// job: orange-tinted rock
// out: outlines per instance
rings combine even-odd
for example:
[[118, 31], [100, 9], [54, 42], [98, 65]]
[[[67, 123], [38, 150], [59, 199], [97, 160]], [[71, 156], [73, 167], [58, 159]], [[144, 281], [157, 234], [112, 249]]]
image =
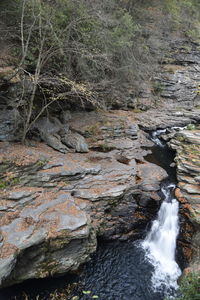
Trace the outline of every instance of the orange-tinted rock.
[[178, 184], [179, 188], [177, 188], [175, 193], [177, 198], [182, 204], [182, 211], [185, 216], [193, 225], [196, 230], [191, 231], [191, 227], [188, 223], [183, 229], [183, 235], [185, 240], [191, 242], [191, 238], [193, 237], [191, 247], [183, 247], [183, 251], [186, 258], [191, 260], [190, 266], [192, 270], [200, 268], [200, 211], [200, 187], [199, 183], [198, 178], [200, 178], [200, 130], [185, 130], [178, 133], [174, 137], [170, 142], [172, 148], [176, 149], [177, 175], [179, 182]]
[[187, 200], [184, 198], [182, 193], [181, 192], [180, 188], [176, 188], [175, 193], [175, 195], [179, 202], [183, 203], [181, 204], [187, 203]]
[[[155, 214], [158, 207], [159, 197], [158, 193], [160, 181], [167, 176], [166, 172], [160, 167], [144, 161], [144, 156], [148, 151], [142, 150], [141, 145], [151, 145], [142, 132], [138, 132], [137, 140], [132, 138], [132, 131], [123, 128], [121, 135], [114, 139], [112, 135], [113, 130], [107, 130], [109, 134], [106, 139], [114, 150], [106, 152], [72, 153], [62, 154], [41, 143], [35, 143], [34, 147], [28, 147], [17, 144], [0, 143], [0, 167], [2, 171], [2, 179], [0, 193], [0, 280], [2, 286], [10, 285], [27, 279], [44, 277], [55, 274], [63, 274], [71, 270], [76, 270], [80, 264], [88, 260], [90, 255], [96, 248], [97, 234], [106, 239], [113, 239], [117, 238], [124, 239], [131, 237], [137, 238], [141, 236], [142, 230]], [[123, 156], [128, 158], [129, 164], [120, 163], [116, 158], [121, 152], [123, 148]], [[114, 133], [118, 134], [118, 126]]]

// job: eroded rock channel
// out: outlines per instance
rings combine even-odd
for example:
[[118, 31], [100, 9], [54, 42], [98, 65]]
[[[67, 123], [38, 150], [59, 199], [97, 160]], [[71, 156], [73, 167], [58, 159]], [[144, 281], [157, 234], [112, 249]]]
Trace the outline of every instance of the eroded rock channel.
[[[144, 252], [133, 242], [144, 237], [147, 226], [156, 215], [162, 199], [160, 188], [161, 182], [168, 177], [168, 173], [163, 168], [161, 156], [161, 166], [147, 156], [153, 144], [149, 139], [147, 134], [136, 125], [136, 120], [132, 118], [131, 113], [119, 112], [121, 121], [112, 113], [99, 117], [91, 114], [90, 123], [87, 125], [88, 115], [76, 115], [80, 121], [75, 129], [85, 135], [91, 151], [83, 154], [75, 153], [59, 153], [45, 145], [37, 142], [31, 147], [14, 144], [1, 143], [1, 160], [2, 175], [1, 180], [1, 234], [0, 242], [1, 252], [0, 256], [1, 262], [0, 274], [2, 287], [9, 286], [29, 279], [59, 276], [68, 272], [76, 272], [82, 264], [89, 260], [91, 254], [96, 251], [98, 238], [102, 241], [97, 252], [82, 274], [83, 289], [92, 289], [102, 299], [116, 299], [117, 295], [126, 300], [135, 295], [133, 299], [163, 299], [163, 293], [157, 293], [151, 294], [150, 289], [151, 275], [153, 268], [145, 259]], [[184, 213], [189, 222], [183, 221], [185, 228], [179, 243], [183, 253], [190, 258], [191, 242], [194, 231], [194, 227], [182, 200]], [[2, 290], [1, 295], [11, 299], [15, 295], [10, 290]], [[190, 117], [183, 122], [191, 123]], [[144, 117], [141, 122], [144, 129]], [[138, 277], [142, 283], [138, 286]], [[176, 133], [171, 143], [176, 139]], [[186, 232], [189, 238], [184, 238]], [[169, 161], [168, 166], [173, 162]]]

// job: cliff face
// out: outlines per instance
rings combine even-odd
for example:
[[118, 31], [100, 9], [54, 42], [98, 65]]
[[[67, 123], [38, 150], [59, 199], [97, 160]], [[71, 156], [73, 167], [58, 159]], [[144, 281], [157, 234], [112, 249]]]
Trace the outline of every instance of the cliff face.
[[[175, 136], [170, 142], [171, 147], [176, 150], [177, 177], [178, 181], [178, 187], [176, 191], [176, 196], [179, 200], [182, 205], [182, 210], [189, 222], [193, 224], [195, 231], [195, 235], [193, 236], [193, 240], [191, 240], [191, 232], [185, 228], [185, 232], [183, 232], [186, 242], [188, 246], [192, 245], [193, 254], [193, 258], [190, 264], [190, 268], [194, 271], [200, 271], [200, 264], [199, 266], [200, 259], [200, 187], [199, 183], [200, 175], [200, 164], [199, 160], [200, 156], [200, 132], [197, 128], [197, 130], [183, 131]], [[189, 258], [191, 259], [191, 253], [186, 251], [185, 255], [189, 254]], [[189, 230], [189, 223], [188, 228]]]
[[[85, 154], [71, 153], [64, 154], [57, 152], [45, 145], [37, 142], [31, 147], [14, 144], [0, 143], [1, 149], [0, 211], [1, 215], [0, 228], [0, 277], [2, 286], [10, 285], [31, 278], [38, 278], [65, 273], [77, 269], [81, 263], [85, 262], [96, 248], [97, 237], [110, 240], [117, 239], [137, 238], [141, 237], [147, 224], [155, 214], [159, 206], [159, 184], [168, 174], [160, 167], [145, 161], [144, 156], [148, 152], [141, 147], [153, 145], [150, 141], [146, 139], [144, 132], [137, 128], [133, 132], [134, 116], [130, 114], [127, 120], [127, 114], [117, 112], [113, 114], [102, 115], [91, 113], [88, 121], [88, 113], [75, 115], [73, 119], [80, 119], [73, 123], [81, 130], [89, 131], [92, 136], [88, 140], [90, 147], [90, 152]], [[94, 133], [95, 127], [98, 132]], [[119, 125], [119, 117], [121, 121]]]

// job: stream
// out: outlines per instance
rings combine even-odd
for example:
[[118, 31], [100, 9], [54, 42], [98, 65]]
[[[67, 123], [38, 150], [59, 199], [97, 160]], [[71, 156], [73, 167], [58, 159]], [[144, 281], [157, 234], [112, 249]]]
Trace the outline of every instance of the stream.
[[154, 267], [154, 271], [151, 278], [152, 286], [155, 291], [164, 289], [168, 293], [170, 294], [170, 290], [178, 289], [177, 280], [181, 274], [181, 270], [175, 260], [176, 242], [177, 237], [179, 232], [178, 211], [179, 207], [178, 201], [172, 197], [172, 191], [177, 187], [173, 184], [167, 184], [162, 186], [162, 191], [164, 198], [156, 219], [152, 224], [151, 229], [142, 244], [143, 249], [146, 251], [146, 256], [150, 262]]
[[[143, 240], [120, 242], [101, 242], [96, 252], [89, 263], [84, 266], [80, 276], [72, 278], [80, 284], [82, 290], [92, 291], [92, 295], [98, 295], [98, 300], [164, 300], [165, 297], [171, 297], [176, 294], [177, 284], [177, 280], [181, 274], [181, 270], [176, 261], [177, 256], [176, 249], [176, 241], [179, 231], [178, 206], [178, 202], [174, 197], [174, 190], [176, 186], [176, 180], [175, 169], [169, 166], [173, 161], [174, 155], [168, 148], [158, 137], [165, 131], [161, 130], [152, 133], [150, 138], [154, 141], [155, 145], [152, 149], [152, 154], [148, 155], [146, 159], [163, 167], [168, 172], [169, 178], [163, 182], [161, 187], [162, 203], [155, 219], [148, 227]], [[60, 278], [32, 281], [24, 284], [0, 291], [0, 300], [9, 300], [14, 299], [21, 300], [27, 299], [22, 296], [22, 291], [25, 291], [29, 296], [28, 300], [35, 300], [37, 295], [41, 295], [38, 299], [46, 300], [51, 291], [62, 289], [69, 280], [69, 276]], [[81, 300], [91, 299], [93, 298], [81, 294]]]

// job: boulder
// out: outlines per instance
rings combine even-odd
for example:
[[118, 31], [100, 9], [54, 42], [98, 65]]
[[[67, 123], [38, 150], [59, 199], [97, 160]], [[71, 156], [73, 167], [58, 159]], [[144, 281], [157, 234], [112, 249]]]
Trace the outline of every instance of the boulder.
[[76, 152], [85, 153], [89, 152], [88, 145], [84, 137], [77, 133], [70, 131], [69, 132], [62, 136], [61, 139], [62, 143], [69, 147], [73, 149], [75, 149]]
[[68, 124], [67, 126], [66, 121], [70, 119], [67, 113], [63, 112], [62, 114], [62, 118], [65, 123], [63, 124], [55, 117], [51, 118], [45, 117], [43, 117], [36, 121], [33, 127], [33, 129], [37, 129], [39, 132], [39, 134], [43, 141], [47, 143], [50, 147], [63, 153], [65, 153], [69, 151], [69, 147], [73, 149], [77, 152], [87, 152], [89, 151], [87, 143], [84, 137], [77, 133], [70, 130]]

